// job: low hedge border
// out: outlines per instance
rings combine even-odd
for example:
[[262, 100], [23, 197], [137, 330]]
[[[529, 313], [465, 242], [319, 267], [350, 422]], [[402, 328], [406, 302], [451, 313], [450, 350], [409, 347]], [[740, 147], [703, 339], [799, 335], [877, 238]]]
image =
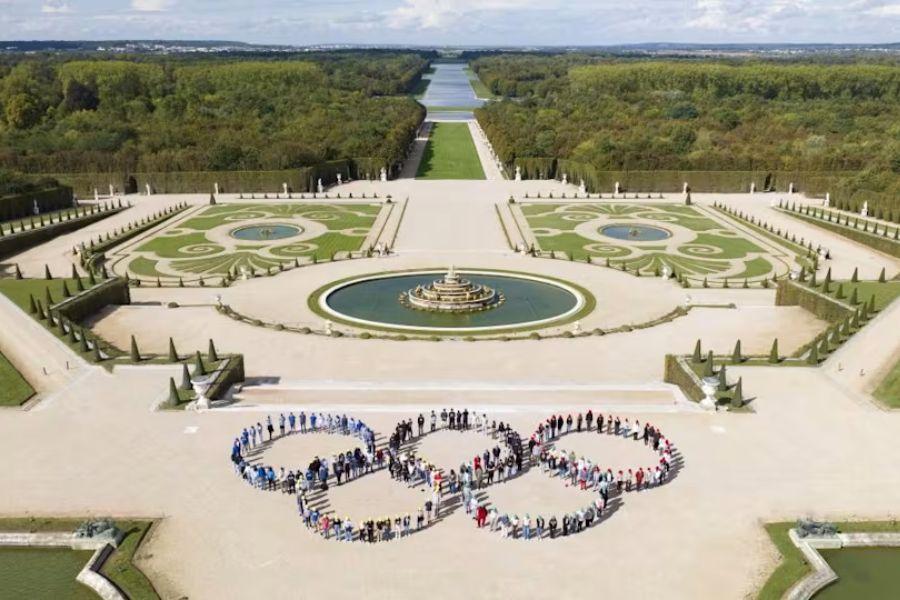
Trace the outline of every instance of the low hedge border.
[[0, 221], [18, 220], [33, 215], [34, 211], [34, 205], [37, 204], [39, 211], [44, 212], [59, 210], [73, 207], [73, 191], [71, 187], [61, 185], [42, 189], [0, 197]]
[[[81, 216], [77, 216], [79, 209], [73, 209], [75, 216], [65, 213], [69, 218], [64, 218], [59, 214], [59, 219], [54, 222], [51, 214], [49, 224], [35, 226], [33, 219], [29, 220], [33, 227], [22, 231], [0, 235], [0, 260], [37, 246], [55, 238], [79, 229], [118, 213], [129, 208], [120, 204], [116, 207], [104, 205], [97, 209], [93, 206]], [[39, 217], [43, 223], [43, 218]]]
[[[781, 208], [780, 212], [832, 232], [881, 252], [900, 259], [900, 238], [890, 238], [888, 232], [888, 227], [881, 225], [883, 234], [878, 234], [858, 229], [854, 226], [843, 225], [838, 222], [830, 221], [821, 216], [813, 216], [818, 213], [808, 214], [786, 208]], [[895, 228], [895, 236], [900, 235], [900, 228]], [[869, 222], [865, 221], [863, 226], [867, 227]], [[858, 225], [858, 220], [853, 221]], [[849, 215], [846, 220], [849, 222]]]

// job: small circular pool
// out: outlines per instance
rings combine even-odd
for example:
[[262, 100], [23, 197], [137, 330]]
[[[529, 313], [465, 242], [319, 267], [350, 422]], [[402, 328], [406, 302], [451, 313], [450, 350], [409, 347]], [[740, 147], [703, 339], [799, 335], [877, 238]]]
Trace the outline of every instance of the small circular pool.
[[267, 241], [283, 239], [298, 235], [302, 232], [302, 228], [298, 226], [282, 224], [259, 224], [240, 227], [230, 232], [231, 237], [245, 241]]
[[459, 271], [466, 279], [501, 292], [506, 301], [491, 310], [458, 313], [418, 310], [405, 305], [399, 299], [409, 290], [428, 285], [445, 273], [435, 270], [365, 276], [323, 287], [312, 295], [311, 301], [326, 318], [349, 324], [378, 329], [394, 329], [427, 333], [485, 333], [513, 329], [536, 329], [583, 316], [590, 310], [586, 297], [589, 293], [571, 284], [545, 277], [490, 271]]
[[600, 228], [600, 233], [605, 236], [621, 240], [630, 241], [657, 241], [670, 238], [673, 234], [665, 229], [647, 225], [608, 225]]

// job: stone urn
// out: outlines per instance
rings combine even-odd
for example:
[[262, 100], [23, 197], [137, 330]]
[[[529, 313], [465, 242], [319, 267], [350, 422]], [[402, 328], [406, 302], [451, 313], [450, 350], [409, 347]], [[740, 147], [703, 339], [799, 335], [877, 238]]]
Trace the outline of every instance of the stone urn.
[[210, 408], [210, 399], [206, 396], [212, 384], [211, 378], [207, 376], [202, 376], [200, 377], [192, 378], [191, 383], [194, 391], [197, 396], [195, 406], [196, 410], [205, 410]]

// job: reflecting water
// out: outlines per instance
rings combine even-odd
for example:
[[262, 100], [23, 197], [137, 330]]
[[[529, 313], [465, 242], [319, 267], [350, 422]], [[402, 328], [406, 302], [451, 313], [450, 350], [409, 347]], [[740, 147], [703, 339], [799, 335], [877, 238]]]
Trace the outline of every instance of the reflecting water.
[[477, 108], [485, 102], [478, 99], [469, 81], [465, 63], [433, 63], [434, 73], [423, 76], [431, 81], [421, 102], [427, 107], [454, 107]]

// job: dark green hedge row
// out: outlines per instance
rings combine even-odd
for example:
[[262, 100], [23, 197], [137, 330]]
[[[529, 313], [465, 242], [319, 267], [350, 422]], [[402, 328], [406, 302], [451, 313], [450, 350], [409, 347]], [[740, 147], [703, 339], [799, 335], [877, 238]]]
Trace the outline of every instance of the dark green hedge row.
[[57, 187], [14, 195], [0, 197], [0, 222], [34, 216], [34, 204], [37, 203], [40, 212], [48, 212], [73, 207], [73, 191], [71, 187], [65, 186]]
[[789, 210], [782, 209], [783, 213], [830, 231], [884, 253], [900, 258], [900, 243], [892, 238], [857, 229], [853, 227], [840, 224], [816, 217]]
[[775, 302], [775, 306], [800, 306], [819, 318], [832, 323], [840, 321], [854, 314], [855, 310], [847, 304], [813, 290], [795, 281], [783, 280], [778, 283]]
[[382, 167], [387, 168], [390, 175], [397, 171], [395, 166], [382, 164], [374, 158], [358, 158], [326, 162], [316, 166], [290, 170], [262, 171], [214, 171], [135, 173], [128, 176], [118, 173], [60, 173], [53, 176], [73, 187], [78, 194], [93, 198], [95, 187], [101, 194], [107, 194], [111, 183], [120, 192], [145, 194], [148, 182], [154, 192], [164, 194], [191, 193], [212, 193], [217, 182], [221, 193], [282, 193], [285, 182], [291, 192], [314, 192], [317, 188], [318, 179], [322, 179], [323, 185], [327, 186], [337, 182], [337, 173], [341, 174], [343, 181], [367, 178], [378, 179]]
[[207, 396], [212, 400], [223, 398], [232, 384], [243, 382], [245, 380], [244, 359], [242, 354], [229, 356], [226, 363], [217, 373], [215, 380], [209, 389]]
[[53, 239], [61, 235], [66, 234], [118, 213], [128, 207], [120, 207], [103, 210], [99, 209], [84, 216], [61, 221], [28, 230], [5, 235], [0, 238], [0, 259], [19, 253]]
[[693, 401], [698, 402], [704, 398], [704, 394], [701, 388], [699, 380], [683, 357], [667, 354], [665, 359], [664, 382], [676, 385]]
[[64, 300], [52, 306], [52, 312], [62, 316], [71, 321], [78, 322], [100, 311], [110, 305], [126, 305], [131, 303], [130, 293], [128, 283], [125, 279], [116, 277], [102, 282], [98, 285]]
[[549, 178], [561, 179], [565, 173], [570, 183], [578, 185], [583, 179], [589, 192], [600, 192], [609, 193], [614, 191], [616, 181], [620, 184], [621, 191], [650, 192], [681, 192], [686, 181], [694, 192], [724, 193], [749, 192], [751, 182], [756, 183], [756, 189], [761, 192], [766, 189], [787, 192], [791, 183], [795, 185], [795, 190], [813, 194], [823, 194], [839, 181], [843, 174], [833, 173], [774, 171], [686, 171], [670, 170], [648, 171], [599, 171], [590, 165], [566, 159], [536, 158], [517, 158], [508, 171], [514, 175], [516, 165], [520, 167], [522, 177], [526, 179]]

